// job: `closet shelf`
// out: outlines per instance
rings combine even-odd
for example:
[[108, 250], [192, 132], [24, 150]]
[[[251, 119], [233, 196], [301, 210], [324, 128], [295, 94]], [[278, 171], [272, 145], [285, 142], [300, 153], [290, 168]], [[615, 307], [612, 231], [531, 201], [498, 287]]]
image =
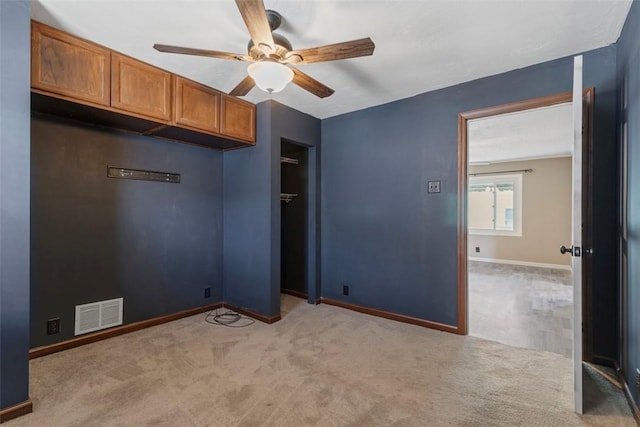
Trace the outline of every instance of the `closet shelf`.
[[294, 158], [285, 157], [281, 156], [281, 163], [295, 164], [299, 164], [299, 160]]
[[298, 196], [298, 194], [288, 193], [281, 193], [280, 196], [280, 200], [285, 202], [286, 203], [290, 203], [294, 198]]

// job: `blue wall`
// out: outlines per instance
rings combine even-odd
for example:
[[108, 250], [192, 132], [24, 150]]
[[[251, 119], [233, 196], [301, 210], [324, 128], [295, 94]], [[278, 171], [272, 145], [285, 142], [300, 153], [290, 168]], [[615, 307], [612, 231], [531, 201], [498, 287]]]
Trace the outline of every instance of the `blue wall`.
[[223, 301], [246, 308], [267, 316], [273, 316], [279, 313], [279, 301], [276, 305], [272, 298], [273, 278], [275, 274], [272, 259], [272, 221], [271, 216], [272, 204], [278, 202], [272, 198], [272, 163], [271, 128], [271, 102], [264, 102], [257, 106], [257, 134], [256, 146], [246, 149], [224, 152], [224, 186], [223, 279], [224, 286], [223, 293]]
[[28, 400], [29, 382], [29, 362], [28, 358], [29, 342], [29, 234], [30, 106], [29, 92], [30, 78], [30, 1], [0, 1], [0, 208], [0, 408], [4, 409]]
[[626, 343], [626, 350], [624, 345], [621, 356], [626, 380], [636, 404], [640, 404], [640, 392], [635, 379], [635, 370], [640, 367], [640, 265], [638, 261], [640, 257], [640, 35], [640, 3], [634, 2], [632, 6], [618, 43], [618, 67], [620, 88], [625, 89], [623, 82], [626, 78], [628, 85], [626, 89], [628, 100], [626, 110], [622, 107], [619, 115], [620, 135], [622, 137], [622, 123], [627, 122], [628, 131], [628, 219], [627, 223], [628, 233], [627, 240], [621, 239], [622, 251], [627, 254], [628, 264], [626, 274], [628, 278], [628, 299], [621, 304], [626, 305], [626, 322], [628, 329], [622, 338]]
[[[74, 338], [75, 305], [122, 297], [124, 324], [132, 323], [220, 301], [222, 297], [222, 153], [210, 149], [68, 122], [34, 117], [31, 124], [32, 166], [31, 209], [31, 346], [35, 347]], [[137, 169], [181, 173], [180, 184], [106, 178], [107, 165]], [[61, 334], [46, 336], [46, 320], [55, 317], [61, 318]], [[211, 287], [211, 298], [204, 298], [205, 287]]]
[[[281, 137], [310, 146], [310, 163], [317, 164], [314, 147], [320, 143], [320, 120], [273, 101], [268, 101], [257, 105], [257, 142], [254, 148], [224, 152], [224, 301], [255, 311], [266, 316], [280, 315], [280, 179], [280, 145]], [[314, 188], [309, 198], [314, 200], [319, 191]], [[313, 264], [309, 270], [319, 275], [318, 267]], [[309, 296], [317, 296], [310, 289]]]
[[[460, 112], [572, 90], [573, 62], [571, 57], [553, 61], [423, 94], [407, 99], [323, 120], [322, 127], [322, 294], [326, 297], [451, 325], [457, 324], [457, 235], [456, 220], [457, 198], [457, 117]], [[616, 345], [615, 238], [615, 193], [611, 190], [616, 184], [615, 116], [616, 112], [616, 47], [612, 46], [586, 53], [584, 59], [584, 83], [596, 88], [594, 135], [594, 198], [597, 202], [594, 214], [594, 290], [593, 294], [594, 330], [594, 355], [614, 358]], [[427, 194], [427, 180], [442, 180], [441, 194]], [[342, 284], [350, 285], [350, 297], [342, 296]]]

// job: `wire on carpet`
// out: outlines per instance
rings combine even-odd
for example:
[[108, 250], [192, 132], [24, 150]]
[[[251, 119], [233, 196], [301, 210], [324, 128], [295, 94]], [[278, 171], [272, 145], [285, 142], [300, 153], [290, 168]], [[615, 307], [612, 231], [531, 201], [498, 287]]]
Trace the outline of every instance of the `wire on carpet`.
[[206, 313], [205, 321], [211, 324], [220, 326], [235, 327], [235, 328], [251, 326], [256, 321], [249, 317], [243, 315], [234, 311], [230, 310], [221, 313], [216, 309]]

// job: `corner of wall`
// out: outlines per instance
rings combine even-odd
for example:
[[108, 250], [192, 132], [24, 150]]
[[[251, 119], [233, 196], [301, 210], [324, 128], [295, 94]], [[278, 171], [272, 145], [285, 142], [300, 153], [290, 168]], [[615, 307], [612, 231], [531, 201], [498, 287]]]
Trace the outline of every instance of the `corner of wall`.
[[0, 227], [2, 231], [0, 238], [0, 268], [2, 272], [0, 279], [0, 323], [2, 327], [0, 338], [0, 417], [4, 419], [12, 414], [32, 406], [29, 401], [29, 377], [30, 271], [29, 267], [30, 235], [30, 85], [29, 77], [30, 61], [30, 2], [26, 0], [0, 2], [0, 85], [2, 89], [0, 96], [0, 132], [2, 139], [0, 146], [0, 202], [2, 209], [0, 216]]

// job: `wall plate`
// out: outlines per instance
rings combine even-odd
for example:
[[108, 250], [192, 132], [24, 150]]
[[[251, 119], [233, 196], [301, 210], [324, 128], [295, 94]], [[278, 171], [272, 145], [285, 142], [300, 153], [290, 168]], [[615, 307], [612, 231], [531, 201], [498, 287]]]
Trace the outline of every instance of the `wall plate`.
[[441, 181], [437, 180], [439, 181], [428, 181], [428, 193], [440, 193], [441, 189]]

